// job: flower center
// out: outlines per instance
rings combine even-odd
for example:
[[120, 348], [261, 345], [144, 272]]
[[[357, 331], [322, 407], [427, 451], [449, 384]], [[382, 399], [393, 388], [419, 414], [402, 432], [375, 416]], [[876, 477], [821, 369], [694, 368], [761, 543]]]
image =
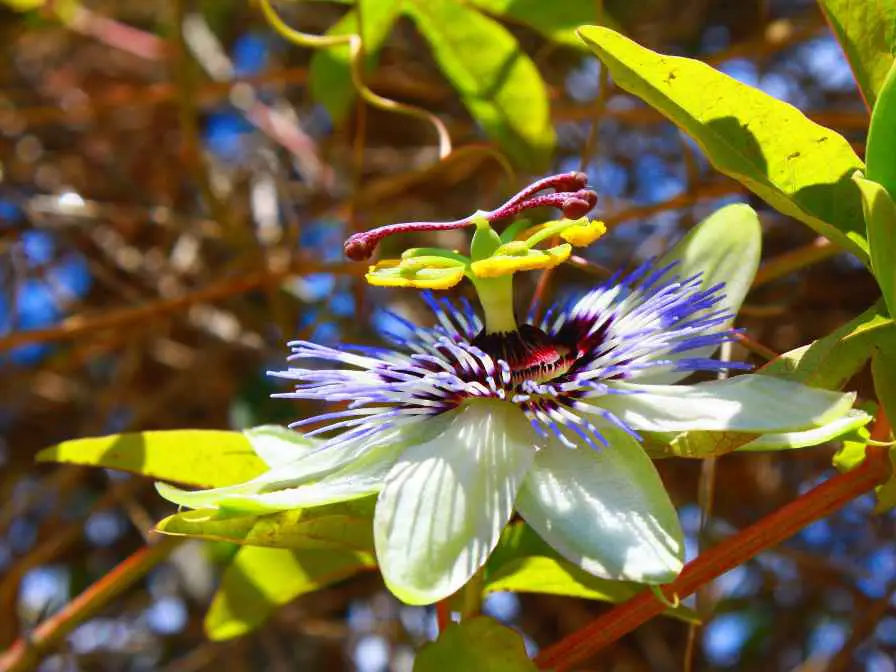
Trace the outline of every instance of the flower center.
[[577, 353], [575, 349], [561, 343], [537, 327], [524, 323], [517, 330], [500, 332], [490, 332], [484, 329], [473, 339], [472, 344], [479, 348], [494, 358], [502, 359], [508, 363], [511, 371], [511, 380], [513, 384], [519, 384], [527, 380], [543, 383], [562, 375], [571, 369], [577, 358]]

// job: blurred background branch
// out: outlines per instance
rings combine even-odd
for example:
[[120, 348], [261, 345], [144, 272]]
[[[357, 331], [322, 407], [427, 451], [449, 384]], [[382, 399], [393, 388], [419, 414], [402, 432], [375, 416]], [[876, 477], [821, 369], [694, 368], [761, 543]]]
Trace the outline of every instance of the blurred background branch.
[[[33, 464], [37, 450], [69, 438], [137, 429], [222, 428], [288, 422], [315, 410], [305, 404], [268, 399], [278, 388], [263, 372], [281, 366], [289, 338], [374, 344], [373, 329], [387, 308], [408, 316], [425, 314], [413, 293], [369, 289], [357, 280], [365, 267], [342, 259], [342, 242], [349, 233], [396, 221], [449, 219], [493, 206], [534, 175], [582, 168], [600, 195], [598, 213], [611, 231], [595, 246], [543, 278], [537, 296], [550, 302], [664, 250], [694, 223], [729, 201], [747, 201], [760, 212], [765, 234], [765, 260], [739, 323], [746, 331], [731, 357], [757, 362], [822, 336], [868, 307], [879, 296], [874, 281], [854, 260], [712, 170], [699, 148], [653, 110], [619, 91], [573, 36], [574, 25], [603, 19], [649, 47], [692, 56], [792, 104], [863, 148], [868, 115], [842, 53], [814, 3], [797, 0], [752, 0], [736, 3], [691, 0], [438, 3], [459, 18], [437, 33], [379, 3], [280, 2], [275, 7], [288, 25], [313, 35], [362, 34], [364, 58], [357, 71], [372, 93], [434, 114], [455, 147], [441, 162], [430, 125], [366, 105], [353, 95], [346, 52], [297, 48], [273, 32], [256, 5], [233, 0], [105, 1], [81, 4], [16, 1], [0, 8], [3, 58], [0, 74], [0, 341], [0, 647], [4, 669], [96, 670], [310, 669], [411, 670], [412, 650], [436, 631], [435, 609], [400, 606], [370, 572], [286, 604], [258, 629], [230, 642], [209, 642], [202, 625], [216, 587], [237, 548], [227, 544], [145, 544], [151, 522], [171, 512], [145, 481], [118, 474]], [[706, 586], [710, 617], [696, 636], [693, 669], [895, 669], [896, 615], [891, 594], [896, 555], [893, 515], [870, 517], [871, 499], [866, 496]], [[733, 454], [719, 460], [706, 536], [712, 541], [740, 530], [830, 476], [831, 448], [770, 456]], [[545, 595], [488, 597], [483, 610], [522, 629], [532, 653], [574, 631], [608, 608], [599, 603]], [[669, 619], [656, 619], [606, 649], [593, 669], [680, 670], [688, 625]], [[693, 545], [699, 532], [698, 463], [668, 460], [658, 464]], [[473, 22], [496, 50], [491, 60], [448, 47]], [[475, 71], [494, 85], [484, 93], [456, 73]], [[864, 373], [852, 383], [864, 401], [874, 396]], [[460, 242], [449, 233], [427, 243], [451, 248]], [[382, 256], [422, 240], [395, 240]]]

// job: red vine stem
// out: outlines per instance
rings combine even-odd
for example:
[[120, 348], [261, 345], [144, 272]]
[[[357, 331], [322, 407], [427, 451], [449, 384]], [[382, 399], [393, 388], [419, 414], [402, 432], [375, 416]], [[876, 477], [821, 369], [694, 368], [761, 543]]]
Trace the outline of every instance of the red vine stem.
[[44, 621], [31, 632], [14, 642], [11, 647], [0, 655], [0, 669], [4, 672], [26, 672], [34, 669], [43, 657], [63, 640], [66, 635], [99, 611], [108, 603], [127, 589], [161, 561], [165, 559], [181, 540], [174, 537], [166, 537], [151, 545], [141, 548], [88, 588], [57, 613]]
[[451, 612], [448, 598], [447, 598], [436, 603], [436, 612], [437, 624], [439, 633], [441, 633], [451, 624]]
[[[886, 450], [876, 446], [867, 446], [865, 461], [852, 471], [838, 475], [807, 492], [788, 504], [705, 552], [686, 565], [676, 580], [662, 587], [662, 592], [670, 601], [687, 597], [706, 584], [761, 552], [777, 545], [811, 523], [828, 515], [878, 485], [892, 474]], [[539, 669], [564, 670], [588, 658], [661, 613], [668, 607], [649, 590], [645, 591], [605, 613], [586, 626], [542, 651], [534, 660]], [[888, 434], [889, 428], [885, 418], [879, 416], [873, 435]]]

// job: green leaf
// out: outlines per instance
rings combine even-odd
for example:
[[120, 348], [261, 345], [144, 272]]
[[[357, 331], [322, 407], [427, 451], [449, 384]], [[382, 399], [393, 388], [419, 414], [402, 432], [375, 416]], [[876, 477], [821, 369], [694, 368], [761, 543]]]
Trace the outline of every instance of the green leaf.
[[405, 9], [429, 44], [437, 64], [457, 91], [468, 110], [489, 136], [496, 140], [519, 165], [536, 170], [545, 166], [554, 148], [555, 136], [549, 113], [548, 93], [535, 65], [510, 33], [498, 23], [473, 9], [453, 0], [406, 0]]
[[366, 554], [343, 551], [290, 551], [281, 549], [249, 546], [240, 549], [232, 563], [225, 572], [220, 586], [205, 617], [204, 626], [209, 639], [217, 641], [231, 639], [256, 629], [279, 607], [302, 595], [338, 582], [372, 566]]
[[235, 515], [217, 510], [200, 509], [180, 512], [164, 519], [157, 524], [156, 530], [167, 535], [186, 536], [248, 545], [295, 549], [350, 550], [373, 554], [373, 539], [372, 520], [375, 497], [304, 509], [298, 509], [262, 516]]
[[[644, 589], [644, 585], [632, 582], [614, 581], [593, 576], [561, 556], [525, 523], [516, 523], [506, 527], [498, 546], [486, 563], [484, 593], [503, 591], [560, 595], [616, 603], [625, 601]], [[666, 611], [665, 614], [688, 622], [698, 622], [697, 613], [686, 607], [680, 606]]]
[[416, 656], [413, 668], [414, 672], [456, 672], [460, 670], [487, 670], [491, 672], [536, 672], [537, 668], [527, 656], [523, 639], [519, 633], [498, 623], [487, 616], [479, 616], [456, 623], [452, 623], [442, 632], [437, 640], [422, 647]]
[[15, 11], [24, 12], [35, 10], [44, 6], [49, 0], [0, 0], [1, 3]]
[[867, 260], [868, 246], [861, 223], [859, 191], [849, 178], [863, 164], [846, 139], [834, 132], [809, 120], [797, 109], [693, 59], [660, 55], [607, 28], [588, 26], [580, 29], [579, 34], [605, 64], [619, 86], [644, 100], [693, 137], [717, 169], [739, 181], [783, 213], [795, 217], [863, 260]]
[[862, 94], [869, 108], [873, 108], [893, 62], [893, 53], [896, 48], [896, 2], [892, 0], [819, 0], [819, 4], [827, 18], [830, 26], [844, 50]]
[[894, 151], [896, 151], [896, 62], [890, 68], [872, 111], [866, 146], [866, 177], [880, 184], [890, 194], [896, 194], [896, 168], [893, 164]]
[[[549, 594], [615, 603], [624, 602], [644, 590], [645, 586], [637, 583], [602, 579], [589, 574], [572, 563], [561, 559], [535, 556], [514, 559], [508, 562], [488, 577], [485, 588], [486, 593], [502, 591]], [[666, 611], [666, 615], [688, 622], [699, 622], [699, 618], [692, 609], [680, 605]]]
[[246, 436], [238, 432], [207, 430], [168, 430], [119, 434], [102, 437], [70, 440], [42, 450], [35, 456], [38, 462], [55, 462], [107, 468], [131, 472], [158, 479], [201, 487], [219, 487], [242, 482], [257, 476], [266, 470], [265, 462], [255, 454]]
[[[348, 45], [326, 49], [316, 49], [310, 64], [310, 88], [312, 97], [326, 108], [335, 123], [340, 123], [346, 116], [357, 93], [352, 80]], [[362, 13], [364, 34], [363, 39], [366, 71], [371, 71], [376, 63], [378, 55], [401, 11], [402, 0], [356, 0]], [[328, 36], [358, 34], [357, 10], [352, 10], [326, 32]]]
[[598, 3], [579, 0], [553, 0], [549, 2], [542, 0], [468, 0], [470, 4], [492, 15], [509, 19], [521, 23], [538, 32], [546, 38], [559, 44], [579, 50], [586, 49], [576, 34], [577, 28], [584, 24], [599, 24], [614, 27], [617, 23], [605, 15], [600, 17], [598, 11]]
[[[887, 190], [879, 183], [857, 175], [853, 178], [860, 189], [870, 249], [872, 270], [880, 287], [890, 315], [896, 315], [896, 207]], [[889, 149], [890, 163], [896, 163], [893, 159], [896, 155], [896, 124], [889, 135], [895, 142]], [[892, 111], [896, 116], [896, 107]]]
[[832, 464], [838, 471], [845, 472], [854, 468], [860, 464], [865, 458], [865, 450], [870, 433], [866, 426], [857, 431], [854, 437], [849, 440], [844, 441], [842, 446], [833, 457]]
[[883, 305], [878, 302], [858, 316], [824, 337], [813, 342], [785, 353], [762, 368], [762, 373], [800, 382], [809, 386], [835, 390], [840, 389], [863, 367], [871, 355], [872, 349], [878, 340], [896, 333], [892, 321], [886, 315]]
[[888, 418], [896, 418], [896, 341], [891, 339], [879, 343], [872, 356], [871, 368], [876, 395]]
[[[896, 417], [896, 338], [887, 338], [877, 341], [872, 358], [871, 368], [876, 396], [888, 418]], [[859, 465], [865, 459], [865, 452], [870, 434], [866, 431], [860, 435], [860, 440], [845, 443], [842, 449], [834, 457], [833, 464], [839, 471], [847, 471]], [[888, 453], [892, 470], [891, 476], [881, 485], [875, 489], [877, 498], [875, 511], [881, 513], [896, 507], [896, 457], [896, 447], [890, 446]], [[890, 437], [882, 437], [886, 440], [893, 438], [892, 431]]]

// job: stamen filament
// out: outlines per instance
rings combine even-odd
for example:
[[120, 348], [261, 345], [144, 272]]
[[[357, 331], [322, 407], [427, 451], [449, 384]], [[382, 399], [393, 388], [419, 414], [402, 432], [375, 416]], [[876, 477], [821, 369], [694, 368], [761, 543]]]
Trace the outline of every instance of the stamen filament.
[[484, 313], [486, 333], [500, 333], [513, 332], [518, 328], [513, 303], [513, 292], [512, 275], [502, 276], [503, 277], [484, 279], [471, 277]]

